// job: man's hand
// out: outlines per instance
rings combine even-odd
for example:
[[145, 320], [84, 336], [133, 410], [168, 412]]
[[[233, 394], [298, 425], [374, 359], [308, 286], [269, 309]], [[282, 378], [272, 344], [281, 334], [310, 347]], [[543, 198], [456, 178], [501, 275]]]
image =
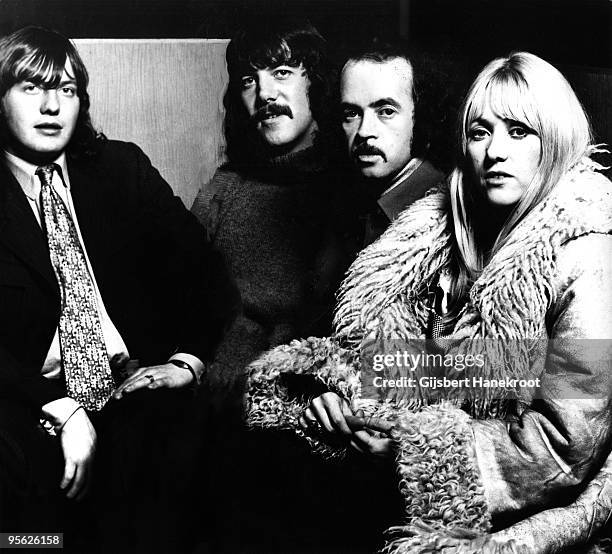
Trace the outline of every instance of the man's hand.
[[393, 425], [386, 422], [365, 418], [362, 412], [353, 413], [347, 401], [340, 398], [337, 394], [328, 392], [312, 400], [311, 404], [300, 418], [299, 422], [302, 428], [307, 431], [319, 424], [328, 433], [344, 435], [352, 447], [362, 453], [367, 453], [379, 457], [390, 457], [392, 453], [392, 441], [385, 435]]
[[121, 399], [123, 395], [128, 394], [140, 389], [173, 388], [181, 388], [190, 385], [193, 381], [193, 375], [188, 369], [182, 368], [170, 363], [165, 364], [140, 368], [129, 377], [117, 388], [113, 394], [114, 399]]
[[74, 498], [79, 502], [86, 494], [91, 484], [93, 461], [96, 448], [96, 432], [84, 409], [80, 407], [66, 422], [61, 430], [60, 439], [65, 461], [64, 474], [60, 485], [61, 489], [68, 489], [66, 494], [67, 498]]

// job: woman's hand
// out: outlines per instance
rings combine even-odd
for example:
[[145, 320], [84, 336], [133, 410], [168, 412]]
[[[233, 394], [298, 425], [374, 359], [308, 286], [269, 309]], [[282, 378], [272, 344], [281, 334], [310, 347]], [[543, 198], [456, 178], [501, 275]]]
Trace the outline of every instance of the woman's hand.
[[379, 457], [390, 457], [392, 453], [392, 441], [387, 436], [387, 432], [392, 428], [392, 424], [378, 419], [364, 418], [361, 411], [354, 414], [348, 402], [331, 391], [318, 397], [314, 398], [299, 420], [300, 425], [306, 432], [318, 427], [331, 434], [343, 435], [354, 449], [360, 452]]
[[170, 363], [159, 365], [140, 368], [124, 381], [115, 391], [113, 395], [114, 399], [121, 399], [124, 394], [128, 394], [140, 389], [175, 388], [182, 388], [190, 385], [193, 381], [193, 375], [189, 370]]
[[312, 400], [310, 405], [304, 412], [299, 421], [304, 430], [311, 430], [319, 426], [329, 433], [351, 436], [352, 432], [345, 419], [345, 415], [354, 415], [347, 401], [342, 399], [336, 393], [328, 392]]
[[392, 442], [388, 435], [394, 425], [393, 423], [376, 418], [364, 417], [364, 413], [360, 409], [355, 416], [347, 416], [347, 422], [353, 430], [353, 438], [351, 441], [351, 446], [360, 452], [383, 458], [389, 458], [393, 455]]

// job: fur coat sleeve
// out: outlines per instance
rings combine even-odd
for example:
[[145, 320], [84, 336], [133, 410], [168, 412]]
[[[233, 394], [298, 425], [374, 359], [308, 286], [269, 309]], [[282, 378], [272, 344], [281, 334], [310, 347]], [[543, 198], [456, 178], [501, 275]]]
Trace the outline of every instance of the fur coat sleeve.
[[[538, 375], [542, 380], [541, 395], [509, 402], [507, 412], [495, 413], [495, 404], [473, 398], [466, 403], [432, 398], [404, 407], [362, 397], [360, 347], [364, 339], [374, 333], [383, 347], [388, 337], [399, 332], [406, 340], [423, 339], [428, 309], [422, 292], [449, 260], [448, 201], [443, 191], [430, 195], [409, 208], [383, 236], [360, 254], [343, 283], [336, 315], [336, 332], [333, 337], [296, 342], [269, 352], [252, 365], [248, 396], [250, 424], [295, 429], [298, 418], [308, 402], [308, 395], [292, 389], [298, 381], [294, 377], [310, 377], [352, 402], [353, 407], [396, 422], [391, 434], [396, 446], [399, 487], [405, 499], [406, 526], [391, 529], [385, 553], [447, 552], [493, 552], [495, 548], [479, 550], [477, 537], [488, 537], [492, 531], [506, 529], [504, 552], [549, 552], [550, 541], [542, 544], [523, 527], [518, 535], [509, 531], [517, 522], [555, 506], [565, 506], [581, 494], [605, 507], [608, 473], [603, 472], [601, 480], [587, 485], [609, 452], [611, 438], [610, 369], [612, 330], [611, 294], [612, 192], [609, 181], [593, 172], [587, 163], [566, 176], [555, 192], [525, 219], [488, 265], [473, 286], [470, 298], [453, 332], [460, 347], [469, 349], [476, 339], [496, 339], [503, 351], [510, 343], [549, 337], [536, 365], [533, 351], [528, 353], [514, 376]], [[485, 368], [489, 377], [502, 377], [508, 366], [501, 362]], [[315, 449], [331, 452], [318, 437], [307, 437]], [[580, 524], [603, 523], [609, 514], [595, 518], [585, 517]], [[461, 543], [466, 549], [451, 550]]]
[[[609, 364], [612, 357], [612, 304], [610, 295], [606, 294], [612, 281], [612, 235], [590, 234], [574, 239], [562, 247], [558, 259], [558, 299], [549, 311], [547, 326], [553, 347], [549, 347], [543, 378], [544, 398], [525, 409], [511, 421], [487, 420], [472, 422], [478, 465], [490, 512], [495, 516], [532, 512], [547, 505], [564, 503], [587, 477], [605, 455], [612, 431], [611, 404]], [[569, 380], [567, 370], [580, 377]]]

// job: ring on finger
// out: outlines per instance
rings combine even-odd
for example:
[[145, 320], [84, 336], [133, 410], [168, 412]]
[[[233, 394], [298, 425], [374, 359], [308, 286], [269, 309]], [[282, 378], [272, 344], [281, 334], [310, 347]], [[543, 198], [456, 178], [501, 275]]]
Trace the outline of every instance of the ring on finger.
[[308, 426], [312, 429], [319, 433], [323, 431], [323, 428], [319, 421], [315, 419], [311, 420], [307, 420]]
[[155, 378], [151, 375], [149, 374], [147, 374], [143, 376], [149, 380], [149, 384], [153, 384], [155, 382]]

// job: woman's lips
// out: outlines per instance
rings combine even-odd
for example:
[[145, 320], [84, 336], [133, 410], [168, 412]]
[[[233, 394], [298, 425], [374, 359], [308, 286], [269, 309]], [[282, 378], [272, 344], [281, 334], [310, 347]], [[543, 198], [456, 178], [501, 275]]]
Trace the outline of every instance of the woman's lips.
[[513, 176], [505, 172], [497, 171], [490, 171], [484, 174], [484, 178], [486, 183], [492, 185], [499, 185], [503, 184], [509, 179]]

